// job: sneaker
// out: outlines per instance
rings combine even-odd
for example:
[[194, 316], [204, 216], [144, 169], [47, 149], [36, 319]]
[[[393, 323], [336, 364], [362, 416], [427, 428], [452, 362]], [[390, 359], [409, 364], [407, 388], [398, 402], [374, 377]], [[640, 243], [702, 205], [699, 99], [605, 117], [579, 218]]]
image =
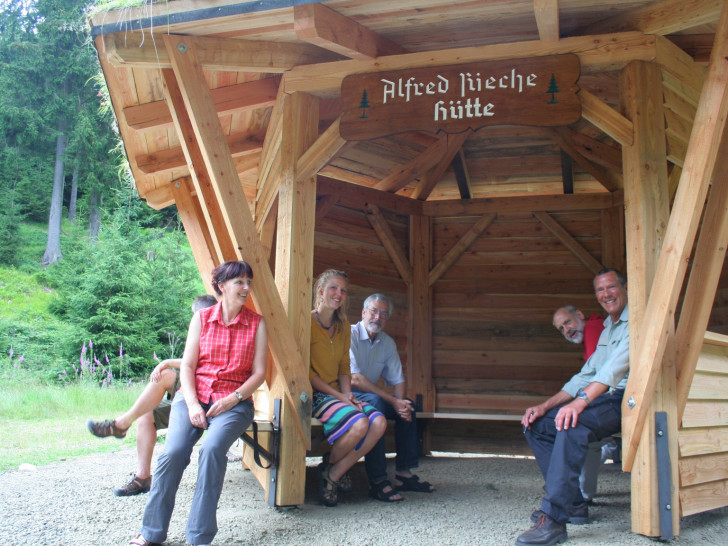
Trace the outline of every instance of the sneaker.
[[152, 477], [141, 479], [134, 475], [130, 482], [121, 487], [114, 489], [113, 493], [117, 496], [131, 496], [149, 492], [151, 487]]
[[566, 541], [568, 537], [565, 524], [559, 523], [546, 514], [542, 512], [533, 527], [519, 536], [515, 542], [516, 546], [527, 546], [531, 545], [552, 546]]
[[116, 426], [115, 420], [104, 420], [103, 422], [91, 420], [87, 421], [87, 428], [93, 435], [102, 438], [114, 435], [113, 436], [120, 439], [125, 437], [128, 429], [122, 429]]

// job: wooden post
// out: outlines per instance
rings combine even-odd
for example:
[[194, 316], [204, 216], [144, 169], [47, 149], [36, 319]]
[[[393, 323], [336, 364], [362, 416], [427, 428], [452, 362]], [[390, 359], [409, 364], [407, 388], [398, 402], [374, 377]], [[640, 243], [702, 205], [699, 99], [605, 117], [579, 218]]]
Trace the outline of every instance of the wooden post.
[[[630, 353], [632, 357], [637, 353], [641, 340], [638, 334], [645, 319], [645, 311], [669, 214], [669, 196], [665, 141], [661, 71], [659, 65], [636, 61], [629, 64], [620, 75], [620, 97], [624, 113], [634, 124], [634, 143], [630, 146], [623, 146], [623, 169], [625, 185], [625, 208], [630, 326]], [[646, 420], [631, 478], [632, 486], [632, 531], [649, 536], [660, 536], [660, 518], [654, 418]], [[650, 415], [657, 411], [668, 412], [668, 430], [672, 470], [672, 483], [677, 485], [677, 422], [674, 402], [675, 378], [673, 366], [664, 366], [650, 410]], [[672, 510], [673, 530], [679, 526], [679, 510]], [[672, 506], [678, 506], [677, 487], [673, 491]], [[636, 369], [642, 364], [631, 358], [631, 371]]]
[[432, 290], [428, 281], [432, 258], [432, 225], [430, 216], [414, 215], [410, 218], [410, 261], [413, 273], [411, 282], [408, 286], [409, 319], [408, 324], [407, 363], [406, 377], [410, 396], [422, 395], [423, 403], [422, 411], [435, 412], [435, 392], [432, 376]]
[[[276, 283], [303, 360], [307, 369], [310, 361], [310, 337], [313, 271], [313, 251], [316, 199], [316, 186], [315, 173], [297, 181], [296, 172], [296, 162], [318, 136], [318, 99], [302, 93], [297, 93], [291, 96], [283, 96], [282, 134], [280, 150], [280, 179], [278, 183], [278, 199], [275, 274]], [[279, 474], [276, 505], [302, 504], [305, 493], [305, 460], [307, 444], [300, 441], [296, 431], [289, 427], [282, 427], [280, 450], [285, 475]], [[282, 406], [282, 421], [304, 418], [310, 435], [310, 413], [296, 417], [296, 409], [284, 398]], [[281, 398], [280, 389], [286, 384], [273, 373], [270, 398]]]

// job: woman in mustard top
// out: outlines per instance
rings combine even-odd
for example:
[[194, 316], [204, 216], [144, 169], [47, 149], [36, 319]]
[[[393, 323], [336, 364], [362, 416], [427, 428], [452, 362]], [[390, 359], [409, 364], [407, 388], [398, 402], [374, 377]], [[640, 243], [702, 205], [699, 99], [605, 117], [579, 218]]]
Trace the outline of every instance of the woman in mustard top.
[[323, 505], [334, 506], [338, 503], [338, 491], [347, 492], [351, 490], [351, 480], [346, 473], [356, 462], [373, 448], [386, 430], [386, 418], [373, 407], [357, 400], [351, 391], [351, 379], [349, 363], [350, 326], [345, 313], [347, 298], [348, 278], [345, 272], [330, 269], [321, 274], [314, 285], [314, 307], [312, 314], [310, 359], [311, 363], [309, 375], [313, 391], [313, 416], [323, 422], [325, 435], [332, 447], [331, 452], [319, 466], [319, 495]]

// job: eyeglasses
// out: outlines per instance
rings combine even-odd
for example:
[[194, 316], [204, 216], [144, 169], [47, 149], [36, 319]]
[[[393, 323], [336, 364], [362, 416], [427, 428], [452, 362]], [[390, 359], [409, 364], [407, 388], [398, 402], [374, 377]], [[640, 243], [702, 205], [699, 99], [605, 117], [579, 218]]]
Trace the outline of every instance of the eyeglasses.
[[381, 318], [382, 319], [388, 319], [390, 315], [389, 316], [389, 312], [385, 311], [381, 311], [377, 309], [372, 308], [368, 308], [367, 311], [373, 316], [377, 316]]

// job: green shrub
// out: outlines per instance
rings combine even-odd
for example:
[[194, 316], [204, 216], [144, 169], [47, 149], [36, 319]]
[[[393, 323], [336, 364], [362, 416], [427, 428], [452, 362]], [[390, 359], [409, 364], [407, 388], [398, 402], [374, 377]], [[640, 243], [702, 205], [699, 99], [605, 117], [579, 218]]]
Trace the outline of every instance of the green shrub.
[[[70, 227], [64, 251], [64, 259], [48, 270], [47, 275], [58, 295], [49, 308], [55, 315], [74, 325], [85, 337], [75, 339], [75, 346], [64, 348], [64, 357], [70, 361], [77, 361], [82, 347], [89, 340], [97, 357], [100, 362], [119, 360], [119, 372], [137, 376], [147, 374], [154, 354], [164, 357], [179, 356], [181, 348], [170, 344], [170, 339], [176, 340], [184, 337], [191, 316], [190, 305], [195, 296], [204, 291], [183, 232], [176, 228], [143, 228], [126, 214], [124, 208], [119, 210], [104, 223], [97, 242], [91, 242], [79, 228]], [[70, 365], [65, 372], [71, 374]]]

